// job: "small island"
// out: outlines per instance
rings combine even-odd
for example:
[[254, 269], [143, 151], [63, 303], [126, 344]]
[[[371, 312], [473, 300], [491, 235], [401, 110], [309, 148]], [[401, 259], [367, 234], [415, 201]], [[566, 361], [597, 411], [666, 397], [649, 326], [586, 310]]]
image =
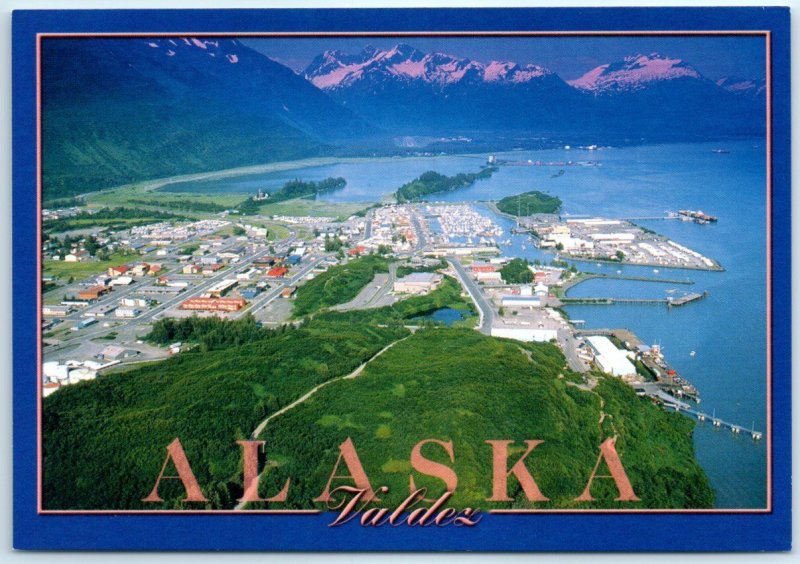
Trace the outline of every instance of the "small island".
[[417, 178], [403, 185], [395, 194], [398, 203], [418, 202], [424, 200], [426, 196], [436, 193], [452, 191], [461, 188], [470, 186], [478, 180], [488, 179], [498, 168], [490, 166], [483, 168], [479, 173], [460, 173], [453, 176], [446, 176], [434, 171], [428, 171], [422, 174]]
[[531, 191], [520, 194], [506, 197], [497, 202], [497, 209], [503, 213], [515, 216], [528, 216], [534, 214], [551, 214], [560, 209], [562, 202], [558, 197], [549, 195], [539, 191]]

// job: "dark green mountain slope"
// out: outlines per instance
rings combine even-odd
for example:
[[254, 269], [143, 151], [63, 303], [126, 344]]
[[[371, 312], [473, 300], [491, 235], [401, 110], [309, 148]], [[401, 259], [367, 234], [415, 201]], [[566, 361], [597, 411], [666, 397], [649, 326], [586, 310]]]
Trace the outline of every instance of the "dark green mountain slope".
[[[483, 336], [471, 330], [425, 329], [404, 340], [406, 329], [333, 321], [337, 316], [330, 313], [325, 321], [316, 320], [294, 330], [271, 332], [246, 344], [183, 354], [162, 363], [67, 387], [44, 400], [44, 505], [46, 509], [233, 508], [242, 490], [240, 451], [234, 441], [245, 439], [265, 418], [320, 384], [350, 373], [361, 363], [395, 342], [354, 378], [330, 383], [305, 401], [271, 420], [262, 433], [271, 467], [262, 481], [262, 491], [274, 495], [291, 476], [288, 501], [273, 507], [316, 507], [312, 500], [321, 493], [337, 459], [339, 445], [350, 436], [374, 488], [390, 486], [382, 505], [390, 506], [408, 494], [409, 454], [414, 443], [429, 438], [454, 442], [455, 464], [439, 449], [425, 450], [425, 456], [455, 468], [459, 481], [452, 505], [531, 507], [512, 479], [509, 491], [514, 501], [491, 504], [484, 501], [491, 491], [491, 450], [485, 440], [514, 440], [511, 456], [519, 456], [524, 439], [545, 440], [530, 457], [529, 469], [551, 502], [538, 505], [545, 508], [586, 507], [572, 500], [581, 493], [596, 460], [600, 442], [617, 435], [617, 449], [640, 502], [622, 504], [612, 501], [616, 494], [611, 480], [600, 480], [593, 490], [597, 507], [680, 508], [713, 506], [713, 493], [693, 454], [692, 421], [649, 404], [616, 379], [602, 377], [592, 390], [564, 368], [564, 358], [555, 345], [518, 343]], [[182, 503], [183, 489], [176, 480], [163, 481], [160, 491], [164, 504], [143, 503], [162, 467], [167, 445], [178, 436], [208, 503]], [[415, 473], [415, 480], [435, 494], [441, 490], [441, 481]]]
[[286, 67], [230, 39], [136, 39], [45, 39], [42, 50], [44, 197], [50, 199], [93, 191], [121, 184], [173, 175], [207, 171], [317, 155], [346, 140], [360, 139], [376, 131]]

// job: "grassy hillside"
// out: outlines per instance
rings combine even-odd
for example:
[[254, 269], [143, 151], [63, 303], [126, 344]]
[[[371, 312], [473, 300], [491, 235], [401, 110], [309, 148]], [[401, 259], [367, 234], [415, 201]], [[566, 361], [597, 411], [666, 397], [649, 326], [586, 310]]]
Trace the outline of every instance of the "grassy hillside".
[[[154, 365], [66, 387], [43, 401], [44, 504], [47, 509], [157, 508], [139, 501], [150, 491], [163, 463], [166, 445], [179, 436], [196, 475], [210, 501], [209, 507], [227, 507], [241, 494], [240, 453], [235, 441], [247, 438], [262, 419], [320, 383], [348, 373], [387, 344], [405, 335], [406, 330], [318, 323], [298, 329], [270, 332], [268, 337], [241, 346], [206, 352], [188, 352]], [[175, 499], [175, 484], [164, 483], [164, 507], [181, 506]]]
[[[273, 420], [260, 436], [270, 444], [270, 456], [281, 464], [263, 483], [263, 492], [277, 492], [288, 475], [295, 478], [287, 503], [293, 507], [315, 507], [309, 500], [321, 494], [338, 455], [337, 446], [350, 436], [374, 489], [386, 484], [390, 489], [380, 505], [392, 506], [408, 495], [408, 475], [413, 474], [418, 485], [431, 488], [429, 498], [443, 493], [442, 481], [412, 472], [408, 456], [414, 444], [425, 437], [454, 442], [455, 463], [450, 462], [443, 450], [434, 446], [423, 452], [428, 458], [455, 468], [460, 481], [451, 503], [456, 507], [532, 507], [512, 479], [508, 491], [514, 502], [490, 503], [484, 500], [491, 495], [491, 447], [483, 442], [489, 439], [516, 440], [515, 454], [522, 455], [525, 439], [545, 440], [528, 459], [531, 473], [550, 502], [538, 504], [544, 508], [623, 507], [709, 507], [714, 499], [705, 475], [694, 460], [691, 438], [693, 423], [679, 415], [667, 413], [637, 397], [624, 383], [605, 377], [593, 391], [580, 389], [559, 376], [565, 372], [563, 356], [554, 345], [524, 344], [485, 337], [471, 330], [436, 329], [419, 332], [374, 361], [357, 379], [338, 382], [323, 389], [305, 403]], [[617, 494], [611, 480], [599, 480], [592, 491], [597, 501], [590, 504], [572, 501], [581, 493], [594, 466], [602, 440], [618, 434], [617, 449], [640, 502], [626, 503], [613, 502]], [[353, 485], [347, 479], [333, 485]]]
[[346, 303], [356, 297], [361, 290], [372, 280], [377, 272], [388, 272], [388, 260], [375, 255], [371, 255], [353, 260], [345, 264], [334, 266], [298, 288], [294, 304], [293, 315], [298, 318], [334, 305]]
[[[541, 508], [696, 508], [713, 506], [713, 493], [693, 454], [692, 420], [651, 405], [619, 380], [597, 374], [593, 389], [567, 370], [562, 353], [554, 345], [516, 342], [487, 337], [468, 329], [425, 329], [411, 335], [403, 328], [334, 321], [330, 313], [298, 328], [262, 332], [245, 321], [234, 339], [221, 338], [219, 328], [203, 324], [184, 327], [201, 346], [164, 362], [66, 387], [43, 401], [44, 505], [46, 509], [232, 508], [241, 494], [241, 459], [236, 440], [246, 439], [264, 419], [324, 382], [334, 381], [268, 423], [258, 438], [266, 440], [270, 468], [262, 478], [262, 494], [274, 495], [291, 476], [288, 500], [279, 507], [313, 508], [338, 457], [338, 444], [351, 437], [373, 487], [389, 486], [381, 505], [390, 506], [407, 496], [411, 448], [420, 440], [432, 438], [454, 443], [455, 463], [434, 445], [422, 451], [427, 458], [454, 467], [459, 479], [452, 506], [531, 507], [514, 479], [509, 480], [510, 502], [485, 502], [491, 491], [491, 450], [485, 440], [513, 440], [510, 457], [522, 455], [524, 439], [545, 440], [530, 456], [527, 465], [549, 502], [537, 504]], [[178, 481], [161, 482], [162, 504], [143, 504], [163, 464], [166, 446], [178, 436], [208, 503], [181, 504], [185, 492]], [[617, 492], [610, 480], [598, 480], [591, 491], [597, 500], [591, 504], [574, 502], [585, 486], [603, 441], [612, 436], [639, 503], [614, 502]], [[429, 488], [430, 497], [442, 493], [441, 481], [413, 472], [418, 486]], [[355, 379], [340, 379], [393, 342], [394, 346], [375, 358]]]
[[555, 213], [561, 206], [562, 203], [559, 197], [549, 195], [539, 191], [531, 191], [516, 195], [506, 197], [497, 202], [497, 207], [501, 212], [515, 216], [519, 215], [524, 216], [543, 213], [550, 214]]

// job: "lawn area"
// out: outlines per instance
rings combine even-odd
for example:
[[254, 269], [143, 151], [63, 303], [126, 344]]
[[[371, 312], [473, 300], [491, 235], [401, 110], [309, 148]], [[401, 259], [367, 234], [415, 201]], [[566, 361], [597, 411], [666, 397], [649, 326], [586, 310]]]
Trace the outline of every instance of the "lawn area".
[[343, 220], [360, 211], [367, 208], [372, 204], [361, 202], [336, 203], [299, 198], [271, 204], [266, 204], [261, 207], [260, 213], [264, 215], [308, 216], [313, 217], [328, 216]]
[[[111, 190], [93, 193], [86, 196], [87, 205], [91, 208], [113, 207], [122, 206], [126, 207], [137, 206], [190, 215], [205, 216], [213, 212], [203, 211], [202, 209], [194, 210], [176, 207], [180, 204], [193, 203], [204, 205], [220, 206], [226, 208], [233, 208], [245, 198], [240, 194], [171, 193], [167, 192], [148, 191], [136, 186], [126, 186]], [[144, 204], [145, 200], [148, 204]]]
[[63, 280], [73, 277], [78, 280], [107, 270], [109, 267], [137, 260], [142, 257], [137, 254], [131, 254], [115, 253], [110, 256], [109, 260], [104, 261], [69, 262], [49, 260], [44, 260], [43, 265], [44, 276], [53, 276]]

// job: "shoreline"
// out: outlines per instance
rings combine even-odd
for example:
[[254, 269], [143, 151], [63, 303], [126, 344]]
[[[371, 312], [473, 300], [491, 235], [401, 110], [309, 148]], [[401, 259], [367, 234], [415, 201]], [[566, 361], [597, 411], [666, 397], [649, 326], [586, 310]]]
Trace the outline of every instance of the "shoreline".
[[[390, 156], [372, 157], [315, 157], [290, 161], [282, 161], [204, 172], [184, 174], [115, 186], [80, 194], [75, 197], [84, 198], [99, 194], [120, 190], [135, 190], [143, 193], [157, 191], [166, 186], [179, 183], [201, 181], [211, 181], [226, 178], [279, 172], [339, 164], [357, 164], [365, 162], [388, 162], [402, 160], [433, 159], [444, 157], [455, 157], [482, 158], [484, 154], [470, 153], [459, 153], [450, 155], [416, 156], [394, 157]], [[189, 194], [217, 195], [236, 194], [236, 192], [193, 192]], [[175, 195], [183, 192], [174, 192]]]

